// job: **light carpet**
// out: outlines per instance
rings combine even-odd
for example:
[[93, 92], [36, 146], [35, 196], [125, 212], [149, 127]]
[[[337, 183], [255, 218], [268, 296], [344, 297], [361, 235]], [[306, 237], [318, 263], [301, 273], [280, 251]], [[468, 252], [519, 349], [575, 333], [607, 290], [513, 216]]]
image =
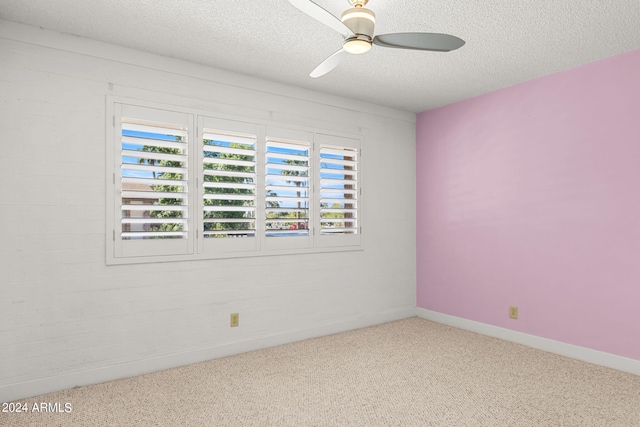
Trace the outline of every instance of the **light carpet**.
[[42, 413], [0, 414], [0, 426], [398, 426], [640, 426], [640, 377], [421, 319], [416, 317], [375, 326], [121, 380], [55, 393], [21, 401], [30, 405], [40, 402], [71, 403], [71, 413]]

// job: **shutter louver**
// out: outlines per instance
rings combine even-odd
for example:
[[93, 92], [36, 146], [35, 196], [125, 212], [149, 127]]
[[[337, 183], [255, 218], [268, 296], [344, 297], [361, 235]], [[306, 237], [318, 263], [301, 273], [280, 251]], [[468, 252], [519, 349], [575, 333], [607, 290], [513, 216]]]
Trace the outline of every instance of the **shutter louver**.
[[188, 129], [184, 126], [122, 118], [121, 155], [121, 195], [120, 200], [121, 214], [121, 240], [170, 239], [186, 239], [188, 235], [188, 220], [187, 141]]
[[248, 135], [204, 128], [203, 138], [203, 237], [208, 238], [241, 237], [254, 237], [256, 232], [256, 135]]
[[300, 236], [309, 236], [309, 216], [310, 194], [309, 159], [310, 143], [267, 138], [265, 146], [266, 156], [266, 175], [265, 179], [266, 203], [265, 233], [267, 237]]
[[353, 148], [326, 146], [321, 146], [319, 150], [320, 158], [320, 235], [335, 235], [358, 234], [358, 150]]

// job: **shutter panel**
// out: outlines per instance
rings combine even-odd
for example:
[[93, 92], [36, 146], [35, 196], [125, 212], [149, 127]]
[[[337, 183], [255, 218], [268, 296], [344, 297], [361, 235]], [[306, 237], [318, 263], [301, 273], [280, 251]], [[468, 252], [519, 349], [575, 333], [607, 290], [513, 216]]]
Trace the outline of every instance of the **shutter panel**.
[[175, 124], [146, 121], [133, 117], [123, 117], [121, 126], [120, 179], [120, 207], [122, 215], [120, 221], [120, 236], [122, 240], [175, 239], [186, 239], [188, 235], [188, 130], [186, 126]]
[[320, 229], [318, 246], [325, 247], [356, 246], [360, 244], [360, 181], [361, 175], [359, 153], [360, 140], [329, 135], [317, 134], [318, 148], [317, 148], [319, 168], [319, 225]]
[[266, 204], [265, 219], [265, 234], [268, 238], [279, 237], [309, 236], [310, 179], [310, 141], [296, 141], [267, 137], [265, 145], [265, 155], [266, 159], [265, 170], [266, 174], [265, 179]]
[[349, 148], [320, 146], [320, 235], [349, 234], [358, 234], [358, 153], [356, 149]]
[[203, 238], [254, 237], [256, 232], [256, 135], [244, 134], [228, 131], [205, 128], [203, 138]]

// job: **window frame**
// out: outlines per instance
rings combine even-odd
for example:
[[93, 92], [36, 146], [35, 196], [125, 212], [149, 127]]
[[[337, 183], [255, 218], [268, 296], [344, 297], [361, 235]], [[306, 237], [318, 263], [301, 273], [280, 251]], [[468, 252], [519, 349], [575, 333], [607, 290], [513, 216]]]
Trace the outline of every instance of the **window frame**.
[[[106, 96], [106, 265], [112, 265], [210, 259], [236, 258], [363, 250], [362, 233], [363, 180], [362, 165], [362, 135], [232, 115], [192, 108], [146, 101], [111, 95]], [[125, 106], [130, 109], [148, 112], [158, 110], [171, 114], [188, 116], [188, 225], [188, 235], [181, 251], [166, 251], [164, 242], [138, 241], [123, 252], [123, 240], [119, 234], [121, 230], [121, 176], [118, 170], [121, 166], [122, 110]], [[255, 150], [256, 197], [255, 206], [255, 237], [229, 238], [204, 238], [203, 156], [203, 137], [205, 128], [211, 128], [211, 123], [231, 126], [238, 124], [234, 129], [217, 129], [223, 131], [246, 133], [247, 129], [254, 129], [256, 137]], [[309, 187], [308, 236], [266, 237], [266, 138], [272, 138], [309, 143]], [[320, 235], [320, 146], [328, 141], [334, 143], [345, 141], [357, 150], [358, 157], [357, 232], [352, 235]], [[154, 246], [153, 250], [143, 249]]]

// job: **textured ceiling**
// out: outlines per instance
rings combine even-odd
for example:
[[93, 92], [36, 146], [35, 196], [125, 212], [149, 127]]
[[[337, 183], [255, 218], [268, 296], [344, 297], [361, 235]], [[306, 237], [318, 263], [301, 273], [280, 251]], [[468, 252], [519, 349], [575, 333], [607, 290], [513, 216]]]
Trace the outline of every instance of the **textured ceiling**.
[[[395, 32], [439, 32], [455, 35], [467, 41], [461, 49], [447, 53], [401, 50], [374, 46], [371, 52], [363, 55], [350, 55], [332, 72], [318, 79], [308, 77], [309, 71], [341, 47], [341, 36], [296, 9], [286, 0], [0, 0], [0, 19], [22, 23], [216, 67], [332, 94], [340, 95], [414, 112], [422, 111], [627, 51], [640, 48], [640, 0], [522, 0], [509, 2], [502, 0], [370, 0], [368, 7], [377, 14], [376, 34]], [[337, 16], [350, 5], [347, 0], [315, 0], [318, 4]]]

